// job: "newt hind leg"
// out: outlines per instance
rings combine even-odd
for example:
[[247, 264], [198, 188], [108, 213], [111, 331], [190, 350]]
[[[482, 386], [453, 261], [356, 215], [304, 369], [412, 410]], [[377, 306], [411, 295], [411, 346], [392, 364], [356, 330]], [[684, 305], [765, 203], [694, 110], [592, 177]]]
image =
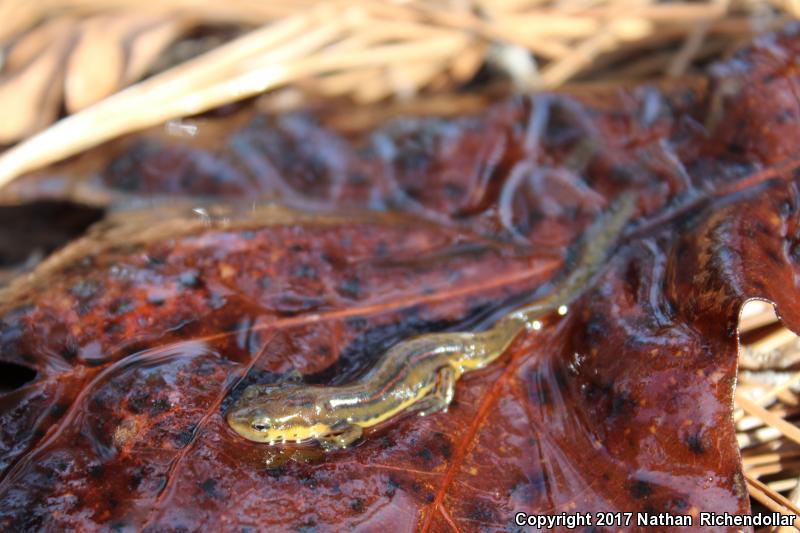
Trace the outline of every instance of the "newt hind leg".
[[455, 371], [451, 367], [447, 366], [439, 370], [437, 377], [437, 382], [430, 395], [422, 399], [418, 404], [418, 416], [425, 416], [437, 412], [447, 412], [448, 408], [454, 397], [456, 377]]

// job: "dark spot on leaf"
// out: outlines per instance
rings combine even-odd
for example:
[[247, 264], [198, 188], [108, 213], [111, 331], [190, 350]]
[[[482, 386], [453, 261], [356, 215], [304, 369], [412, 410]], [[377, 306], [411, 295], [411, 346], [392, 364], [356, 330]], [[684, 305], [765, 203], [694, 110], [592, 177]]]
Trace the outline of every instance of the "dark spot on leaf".
[[352, 317], [347, 317], [346, 322], [347, 326], [352, 329], [358, 331], [365, 329], [368, 325], [368, 321], [363, 317], [357, 316]]
[[430, 450], [426, 447], [425, 447], [418, 451], [416, 455], [421, 458], [422, 458], [424, 462], [428, 463], [429, 462], [433, 459], [433, 455]]
[[101, 478], [104, 473], [104, 468], [102, 464], [95, 464], [90, 466], [88, 470], [90, 477], [96, 480]]
[[387, 480], [386, 487], [384, 494], [389, 497], [392, 497], [400, 486], [399, 482], [398, 482], [390, 475]]
[[91, 301], [80, 301], [76, 307], [76, 311], [79, 316], [82, 317], [89, 315], [96, 306], [95, 302]]
[[636, 499], [643, 499], [648, 497], [652, 494], [653, 490], [651, 485], [645, 481], [639, 480], [634, 480], [629, 487], [629, 491], [632, 497]]
[[317, 488], [318, 484], [318, 481], [316, 477], [313, 472], [311, 473], [300, 476], [300, 481], [303, 485], [313, 490]]
[[76, 298], [80, 300], [87, 300], [94, 297], [99, 292], [99, 288], [96, 282], [92, 281], [79, 281], [70, 288], [70, 293]]
[[51, 408], [50, 412], [50, 416], [54, 419], [60, 419], [66, 412], [69, 408], [69, 404], [57, 403]]
[[364, 509], [364, 500], [361, 498], [356, 498], [351, 501], [350, 506], [353, 511], [357, 513], [362, 513]]
[[166, 300], [164, 296], [160, 294], [154, 293], [150, 293], [147, 297], [147, 302], [151, 305], [156, 306], [160, 306], [164, 304]]
[[479, 499], [473, 499], [467, 507], [467, 516], [468, 518], [477, 522], [492, 523], [496, 521], [495, 511], [493, 507], [488, 504], [484, 501]]
[[103, 332], [108, 335], [112, 336], [123, 332], [125, 328], [123, 324], [117, 321], [110, 321], [104, 325]]
[[614, 417], [630, 414], [636, 404], [636, 402], [630, 398], [628, 391], [620, 391], [612, 394], [611, 403], [609, 411], [609, 416]]
[[317, 279], [319, 275], [317, 269], [313, 265], [307, 264], [300, 264], [295, 270], [293, 275], [297, 278], [304, 279]]
[[706, 450], [703, 442], [702, 433], [698, 432], [688, 436], [686, 441], [689, 448], [694, 454], [700, 455], [704, 454]]
[[285, 467], [280, 466], [282, 467], [276, 467], [267, 469], [267, 474], [271, 477], [275, 479], [277, 479], [283, 476], [286, 472]]
[[136, 306], [133, 300], [129, 298], [120, 298], [110, 302], [108, 310], [111, 315], [122, 315], [134, 310]]
[[672, 504], [675, 510], [681, 512], [679, 511], [684, 511], [689, 508], [688, 502], [684, 498], [678, 497], [672, 500]]
[[150, 415], [156, 415], [163, 412], [170, 410], [171, 406], [170, 402], [164, 398], [160, 398], [152, 402], [148, 411]]
[[445, 460], [449, 460], [451, 458], [453, 449], [452, 444], [447, 436], [443, 436], [441, 440], [440, 448], [440, 452], [442, 456]]
[[342, 283], [339, 287], [339, 292], [343, 295], [350, 298], [357, 298], [360, 294], [360, 281], [356, 278], [349, 278]]
[[212, 309], [217, 310], [222, 309], [225, 305], [227, 301], [225, 297], [221, 294], [216, 292], [209, 293], [208, 300], [209, 305]]
[[297, 528], [297, 533], [317, 533], [316, 523], [313, 519], [309, 519], [309, 520], [302, 524]]
[[189, 289], [193, 288], [197, 288], [201, 286], [201, 282], [199, 274], [196, 270], [188, 270], [181, 273], [178, 277], [178, 282], [181, 287]]
[[208, 478], [200, 484], [201, 489], [208, 495], [214, 498], [219, 497], [219, 495], [216, 490], [217, 482], [214, 478]]

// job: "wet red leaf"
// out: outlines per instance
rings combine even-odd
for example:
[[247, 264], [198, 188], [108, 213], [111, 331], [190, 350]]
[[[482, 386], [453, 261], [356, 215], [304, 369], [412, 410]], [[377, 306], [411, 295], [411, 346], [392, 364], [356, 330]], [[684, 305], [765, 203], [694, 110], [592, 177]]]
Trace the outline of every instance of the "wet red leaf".
[[[0, 526], [5, 530], [59, 529], [234, 530], [514, 530], [514, 512], [642, 511], [684, 514], [750, 511], [730, 414], [735, 373], [737, 312], [746, 299], [757, 297], [775, 301], [788, 327], [800, 330], [797, 281], [800, 220], [795, 143], [800, 137], [794, 61], [800, 41], [790, 34], [763, 40], [712, 71], [707, 88], [668, 91], [647, 87], [582, 96], [545, 95], [508, 101], [470, 118], [399, 120], [353, 141], [299, 116], [237, 125], [215, 146], [142, 138], [97, 175], [112, 191], [143, 187], [136, 194], [228, 194], [229, 198], [278, 197], [289, 207], [165, 208], [115, 215], [0, 294], [0, 359], [6, 370], [34, 369], [35, 377], [0, 394]], [[267, 465], [268, 447], [243, 440], [225, 424], [224, 410], [248, 383], [277, 381], [297, 369], [308, 383], [345, 383], [373, 363], [386, 348], [420, 332], [481, 328], [521, 301], [546, 293], [569, 266], [567, 248], [622, 190], [639, 192], [638, 217], [628, 227], [607, 266], [564, 317], [550, 317], [541, 330], [522, 334], [498, 363], [460, 379], [449, 413], [396, 419], [370, 432], [355, 447], [308, 460]]]

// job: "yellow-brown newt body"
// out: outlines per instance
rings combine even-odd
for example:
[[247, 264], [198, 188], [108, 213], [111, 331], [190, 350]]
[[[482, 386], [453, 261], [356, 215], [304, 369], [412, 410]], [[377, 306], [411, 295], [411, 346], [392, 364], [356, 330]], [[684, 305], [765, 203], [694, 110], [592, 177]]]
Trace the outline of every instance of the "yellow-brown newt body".
[[422, 335], [399, 343], [386, 352], [372, 369], [352, 384], [341, 386], [319, 386], [287, 382], [273, 385], [253, 385], [248, 387], [227, 415], [228, 424], [239, 434], [250, 440], [269, 443], [318, 441], [325, 449], [344, 448], [360, 437], [363, 429], [380, 423], [408, 410], [424, 415], [439, 411], [446, 411], [454, 396], [456, 381], [466, 372], [483, 368], [501, 356], [523, 329], [537, 327], [539, 319], [572, 302], [603, 263], [610, 249], [633, 211], [634, 197], [626, 194], [591, 227], [577, 249], [576, 265], [549, 295], [511, 312], [500, 319], [489, 329], [479, 332], [449, 332]]

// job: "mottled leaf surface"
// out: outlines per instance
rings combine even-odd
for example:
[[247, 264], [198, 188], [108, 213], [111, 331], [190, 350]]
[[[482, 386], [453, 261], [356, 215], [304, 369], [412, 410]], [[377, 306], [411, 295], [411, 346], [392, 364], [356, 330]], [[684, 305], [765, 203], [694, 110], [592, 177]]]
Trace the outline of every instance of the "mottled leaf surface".
[[[789, 328], [800, 330], [798, 295], [799, 227], [797, 142], [800, 138], [796, 57], [800, 41], [789, 32], [758, 42], [710, 71], [707, 82], [665, 92], [655, 87], [609, 90], [580, 97], [553, 94], [507, 100], [471, 117], [397, 120], [352, 139], [300, 115], [267, 120], [260, 116], [225, 122], [226, 135], [164, 140], [151, 133], [131, 138], [103, 167], [77, 161], [20, 182], [15, 193], [90, 172], [83, 185], [98, 194], [214, 198], [198, 210], [162, 207], [115, 214], [0, 293], [0, 360], [6, 369], [32, 368], [36, 377], [0, 393], [0, 527], [4, 530], [102, 529], [107, 530], [514, 531], [514, 512], [640, 511], [694, 514], [704, 511], [749, 512], [731, 417], [738, 311], [748, 298], [773, 300]], [[308, 451], [278, 465], [267, 446], [245, 441], [227, 427], [223, 413], [248, 383], [278, 381], [298, 370], [308, 383], [345, 383], [372, 365], [387, 347], [421, 332], [480, 329], [518, 304], [544, 294], [571, 265], [569, 247], [621, 191], [638, 192], [637, 217], [628, 226], [604, 269], [563, 317], [549, 317], [541, 330], [524, 333], [496, 364], [461, 378], [449, 413], [396, 419], [371, 431], [353, 448], [321, 456]]]

